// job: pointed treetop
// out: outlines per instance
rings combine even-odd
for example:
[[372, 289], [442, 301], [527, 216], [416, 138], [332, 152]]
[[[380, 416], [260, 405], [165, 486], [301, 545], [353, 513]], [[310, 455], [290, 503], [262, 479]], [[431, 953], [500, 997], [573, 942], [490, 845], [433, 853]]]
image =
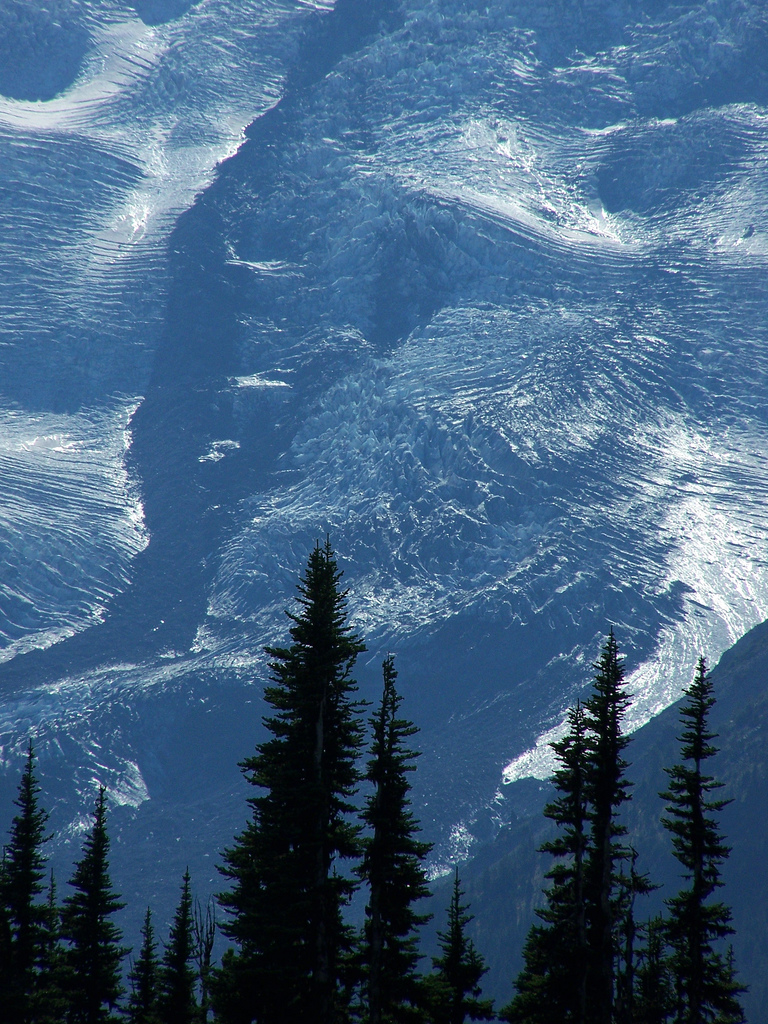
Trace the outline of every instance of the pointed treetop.
[[466, 913], [468, 905], [461, 902], [464, 893], [460, 886], [459, 870], [456, 865], [451, 898], [448, 910], [448, 926], [446, 930], [437, 932], [442, 956], [432, 960], [436, 971], [427, 982], [432, 1014], [435, 1024], [463, 1024], [467, 1020], [494, 1020], [493, 1002], [482, 998], [480, 980], [487, 970], [485, 962], [466, 933], [466, 926], [474, 917]]

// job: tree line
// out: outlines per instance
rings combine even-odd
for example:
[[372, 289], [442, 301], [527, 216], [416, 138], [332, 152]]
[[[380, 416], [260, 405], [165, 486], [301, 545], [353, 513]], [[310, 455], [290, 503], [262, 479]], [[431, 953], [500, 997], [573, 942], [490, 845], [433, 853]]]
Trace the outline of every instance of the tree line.
[[[667, 770], [665, 826], [682, 869], [683, 888], [665, 903], [666, 915], [640, 923], [636, 900], [653, 889], [621, 822], [621, 807], [631, 798], [622, 722], [630, 701], [615, 637], [610, 633], [596, 665], [591, 697], [569, 713], [567, 736], [553, 744], [558, 766], [552, 778], [556, 796], [544, 809], [555, 834], [541, 849], [553, 859], [543, 903], [527, 938], [513, 999], [498, 1011], [482, 994], [483, 958], [466, 932], [470, 919], [457, 868], [432, 970], [422, 971], [418, 932], [430, 917], [418, 906], [430, 893], [425, 869], [430, 845], [423, 841], [411, 806], [409, 777], [419, 753], [410, 747], [417, 728], [402, 715], [393, 656], [383, 660], [381, 700], [373, 712], [359, 697], [352, 670], [365, 645], [350, 624], [335, 555], [328, 541], [313, 548], [299, 583], [296, 610], [288, 613], [290, 645], [268, 648], [271, 684], [265, 689], [267, 737], [240, 766], [252, 789], [247, 826], [220, 855], [224, 889], [216, 898], [224, 918], [217, 924], [214, 904], [202, 908], [193, 898], [188, 870], [182, 879], [179, 903], [162, 952], [147, 908], [139, 953], [130, 959], [113, 916], [124, 906], [110, 882], [105, 790], [100, 788], [90, 830], [62, 901], [45, 867], [46, 822], [31, 744], [0, 871], [0, 1024], [206, 1024], [463, 1024], [468, 1020], [499, 1020], [520, 1024], [733, 1024], [743, 1021], [732, 951], [730, 912], [718, 896], [721, 866], [729, 852], [717, 825], [719, 783], [704, 768], [716, 751], [707, 721], [715, 697], [703, 659], [681, 709], [681, 763]], [[350, 922], [349, 902], [363, 888], [366, 920], [359, 929]], [[220, 963], [212, 963], [216, 928], [230, 941]]]
[[722, 885], [720, 868], [730, 852], [719, 829], [716, 815], [728, 802], [714, 796], [721, 785], [706, 769], [706, 762], [717, 753], [707, 719], [714, 702], [712, 684], [702, 657], [680, 710], [680, 763], [665, 769], [669, 783], [660, 795], [667, 805], [661, 822], [671, 837], [672, 850], [681, 867], [683, 885], [676, 895], [665, 900], [665, 914], [639, 922], [636, 899], [656, 889], [648, 875], [637, 871], [638, 853], [631, 843], [619, 811], [632, 796], [624, 753], [630, 741], [620, 728], [631, 699], [624, 684], [624, 666], [612, 631], [596, 664], [591, 697], [569, 711], [567, 735], [553, 744], [558, 766], [552, 778], [556, 795], [543, 812], [556, 825], [556, 835], [540, 849], [553, 858], [543, 902], [523, 948], [524, 967], [515, 982], [516, 995], [500, 1014], [510, 1024], [736, 1024], [744, 1021], [732, 950], [726, 941], [733, 933], [730, 910], [717, 894]]

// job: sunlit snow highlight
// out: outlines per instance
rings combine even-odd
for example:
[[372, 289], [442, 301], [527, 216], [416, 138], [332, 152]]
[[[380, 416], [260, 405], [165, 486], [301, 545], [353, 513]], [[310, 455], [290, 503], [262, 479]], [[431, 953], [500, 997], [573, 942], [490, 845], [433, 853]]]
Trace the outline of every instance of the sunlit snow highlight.
[[147, 545], [140, 497], [124, 466], [128, 440], [126, 425], [138, 404], [136, 400], [108, 410], [89, 410], [74, 416], [32, 415], [9, 409], [0, 413], [0, 476], [4, 482], [0, 496], [0, 548], [5, 569], [0, 585], [0, 662], [36, 647], [46, 647], [101, 617], [105, 599], [128, 582], [130, 560]]
[[[216, 0], [191, 6], [183, 16], [161, 24], [144, 25], [130, 5], [114, 2], [79, 6], [88, 45], [80, 72], [64, 91], [45, 102], [0, 98], [0, 193], [6, 220], [0, 250], [4, 271], [0, 287], [0, 347], [5, 359], [2, 387], [11, 404], [0, 421], [0, 445], [7, 473], [1, 501], [0, 545], [7, 568], [0, 592], [0, 660], [61, 639], [101, 617], [105, 601], [128, 583], [132, 558], [146, 545], [140, 508], [125, 477], [124, 450], [112, 428], [114, 395], [140, 392], [146, 383], [163, 311], [165, 294], [164, 243], [175, 219], [211, 181], [217, 166], [242, 144], [245, 126], [279, 99], [286, 65], [287, 29], [311, 9], [327, 10], [328, 2], [246, 0], [235, 6]], [[23, 411], [27, 401], [32, 409], [84, 404], [89, 411], [62, 418]], [[45, 422], [47, 456], [35, 455], [32, 435], [22, 443], [40, 418]], [[240, 442], [219, 441], [201, 460], [218, 461]], [[241, 378], [238, 387], [257, 387], [256, 378]]]
[[[2, 722], [4, 745], [33, 730], [52, 744], [72, 737], [79, 795], [108, 777], [118, 799], [134, 807], [147, 797], [137, 756], [112, 720], [139, 690], [161, 695], [193, 666], [242, 672], [258, 690], [265, 679], [263, 645], [282, 635], [298, 572], [312, 543], [328, 531], [345, 567], [352, 617], [373, 651], [409, 646], [425, 659], [456, 622], [530, 655], [525, 678], [510, 664], [456, 715], [466, 732], [431, 720], [433, 748], [485, 742], [494, 725], [493, 770], [506, 781], [550, 773], [550, 742], [571, 700], [586, 688], [600, 640], [611, 624], [631, 658], [632, 729], [676, 699], [702, 653], [713, 663], [724, 648], [768, 613], [768, 568], [764, 532], [768, 478], [766, 289], [767, 118], [758, 102], [701, 100], [702, 82], [734, 80], [736, 56], [763, 23], [760, 4], [683, 4], [619, 25], [596, 4], [562, 5], [562, 25], [545, 5], [507, 0], [484, 6], [457, 0], [403, 0], [396, 21], [347, 53], [284, 114], [267, 161], [257, 142], [204, 199], [215, 214], [210, 238], [236, 285], [222, 320], [236, 331], [233, 356], [213, 385], [232, 421], [201, 426], [189, 464], [213, 483], [199, 489], [228, 523], [221, 547], [204, 553], [214, 578], [189, 652], [174, 640], [148, 664], [93, 671], [20, 696]], [[167, 272], [186, 265], [163, 247], [175, 219], [213, 181], [219, 161], [238, 151], [251, 120], [275, 109], [300, 50], [305, 15], [332, 10], [332, 0], [206, 0], [167, 23], [147, 27], [120, 1], [80, 4], [91, 43], [79, 76], [54, 100], [30, 103], [0, 99], [0, 163], [7, 228], [0, 240], [0, 348], [4, 405], [0, 452], [6, 486], [0, 499], [2, 657], [50, 643], [98, 619], [110, 598], [129, 584], [133, 559], [146, 543], [140, 504], [125, 473], [126, 425], [134, 404], [113, 396], [143, 394], [164, 322]], [[474, 841], [471, 812], [443, 827], [439, 864], [467, 855]], [[241, 464], [251, 475], [235, 500], [215, 483]], [[524, 740], [503, 737], [500, 708], [520, 710]], [[458, 779], [475, 806], [493, 797]], [[98, 751], [90, 744], [97, 728], [110, 736]]]
[[[755, 453], [765, 448], [765, 439], [736, 431], [726, 445], [691, 435], [678, 428], [669, 434], [662, 451], [669, 476], [686, 476], [679, 500], [671, 502], [660, 531], [672, 541], [666, 584], [678, 581], [685, 583], [687, 615], [682, 624], [662, 627], [655, 655], [627, 675], [626, 688], [634, 697], [624, 728], [631, 733], [674, 702], [693, 678], [698, 658], [704, 656], [712, 668], [720, 654], [752, 627], [768, 617], [768, 594], [764, 583], [768, 557], [764, 534], [760, 522], [760, 507], [767, 494], [762, 477], [762, 458]], [[556, 763], [550, 744], [564, 735], [565, 722], [541, 735], [535, 746], [514, 759], [501, 773], [504, 785], [526, 777], [545, 779], [551, 775]], [[745, 487], [736, 500], [729, 483], [739, 478]], [[753, 515], [744, 514], [753, 505]]]

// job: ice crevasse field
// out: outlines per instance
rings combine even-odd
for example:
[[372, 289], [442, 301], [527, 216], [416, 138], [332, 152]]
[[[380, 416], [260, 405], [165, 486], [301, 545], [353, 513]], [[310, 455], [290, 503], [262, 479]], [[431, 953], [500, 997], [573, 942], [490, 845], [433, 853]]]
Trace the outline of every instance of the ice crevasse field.
[[313, 540], [329, 533], [345, 573], [352, 619], [369, 646], [358, 671], [363, 696], [376, 699], [382, 657], [394, 649], [409, 713], [422, 728], [416, 799], [437, 875], [503, 824], [505, 796], [519, 779], [549, 774], [548, 741], [588, 681], [601, 639], [612, 625], [627, 657], [636, 726], [676, 700], [702, 652], [712, 660], [768, 614], [768, 324], [768, 15], [762, 2], [375, 0], [346, 2], [183, 0], [0, 0], [0, 731], [8, 806], [29, 734], [36, 735], [62, 858], [75, 848], [100, 781], [109, 786], [123, 892], [172, 902], [186, 862], [214, 890], [216, 854], [242, 824], [244, 795], [236, 764], [260, 737], [265, 644], [285, 636], [284, 611]]

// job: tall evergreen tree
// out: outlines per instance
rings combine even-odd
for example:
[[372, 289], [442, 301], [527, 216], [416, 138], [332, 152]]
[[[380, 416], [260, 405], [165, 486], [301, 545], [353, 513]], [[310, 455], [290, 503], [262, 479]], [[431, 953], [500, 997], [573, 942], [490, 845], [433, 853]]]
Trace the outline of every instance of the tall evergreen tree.
[[273, 685], [265, 689], [265, 698], [276, 714], [264, 720], [270, 736], [240, 767], [260, 793], [249, 800], [253, 817], [232, 848], [225, 851], [222, 871], [233, 887], [218, 898], [231, 917], [223, 929], [237, 947], [227, 953], [213, 981], [216, 1013], [231, 1024], [313, 1022], [324, 1024], [345, 1019], [344, 960], [353, 943], [353, 932], [342, 920], [342, 910], [355, 888], [353, 880], [341, 872], [345, 861], [360, 854], [359, 828], [350, 818], [359, 777], [356, 760], [364, 738], [351, 672], [363, 645], [347, 622], [346, 595], [340, 588], [341, 575], [329, 542], [313, 549], [299, 586], [298, 613], [289, 613], [291, 646], [269, 648]]
[[158, 1005], [163, 1024], [193, 1024], [197, 1016], [197, 1002], [195, 996], [197, 976], [193, 965], [195, 953], [193, 907], [190, 885], [190, 875], [187, 867], [183, 877], [180, 900], [170, 930], [169, 941], [164, 954], [159, 974], [159, 992]]
[[636, 850], [630, 849], [630, 869], [628, 874], [622, 871], [619, 877], [619, 890], [617, 932], [617, 957], [616, 990], [614, 1017], [616, 1024], [636, 1024], [636, 1005], [637, 985], [636, 970], [639, 953], [637, 948], [638, 928], [635, 915], [635, 902], [638, 895], [647, 895], [657, 887], [651, 884], [647, 875], [638, 873], [636, 869], [638, 854]]
[[109, 870], [109, 839], [106, 826], [106, 808], [105, 789], [101, 786], [96, 803], [93, 827], [84, 840], [82, 858], [77, 862], [69, 885], [75, 890], [64, 901], [62, 912], [62, 933], [68, 944], [65, 956], [67, 974], [68, 1024], [110, 1024], [119, 1020], [116, 1012], [123, 990], [121, 979], [121, 963], [127, 951], [120, 945], [122, 933], [111, 917], [125, 906], [112, 888]]
[[39, 976], [34, 991], [32, 1004], [33, 1012], [32, 1018], [35, 1024], [59, 1024], [66, 1019], [67, 1004], [65, 986], [64, 950], [61, 941], [61, 910], [57, 901], [57, 888], [55, 878], [51, 871], [48, 890]]
[[373, 738], [366, 779], [373, 785], [362, 817], [370, 830], [359, 874], [369, 885], [369, 896], [366, 913], [364, 952], [366, 1019], [370, 1024], [389, 1024], [416, 1019], [419, 1000], [417, 928], [429, 918], [414, 911], [414, 903], [430, 894], [422, 862], [432, 846], [415, 838], [419, 828], [410, 808], [408, 773], [414, 771], [417, 754], [406, 747], [406, 743], [419, 729], [398, 715], [402, 699], [396, 689], [396, 673], [393, 656], [383, 662], [383, 694], [378, 711], [371, 721]]
[[586, 726], [590, 734], [587, 783], [589, 843], [585, 866], [585, 881], [588, 945], [587, 1019], [595, 1024], [612, 1024], [615, 995], [616, 929], [622, 893], [618, 872], [620, 864], [630, 856], [629, 849], [621, 840], [627, 829], [618, 821], [618, 811], [629, 798], [630, 784], [626, 777], [627, 763], [622, 754], [629, 741], [622, 731], [622, 722], [631, 699], [624, 688], [624, 667], [612, 629], [595, 667], [592, 693], [585, 705]]
[[636, 974], [634, 1020], [638, 1024], [667, 1024], [673, 1009], [673, 990], [666, 950], [666, 922], [658, 915], [643, 926], [644, 942], [638, 952]]
[[724, 969], [721, 976], [722, 982], [720, 1000], [720, 1009], [716, 1020], [718, 1024], [745, 1024], [746, 1018], [739, 997], [748, 990], [738, 982], [733, 946], [729, 944], [726, 952]]
[[524, 966], [515, 983], [517, 995], [502, 1012], [503, 1020], [528, 1024], [585, 1024], [587, 944], [584, 872], [587, 841], [587, 806], [586, 802], [587, 742], [584, 709], [578, 704], [568, 715], [569, 731], [563, 739], [552, 744], [559, 765], [552, 777], [558, 796], [545, 807], [544, 814], [558, 826], [558, 835], [540, 848], [555, 857], [555, 863], [545, 876], [551, 883], [545, 893], [547, 904], [536, 912], [542, 924], [534, 924], [528, 935], [523, 952]]
[[456, 868], [451, 900], [449, 905], [447, 929], [443, 932], [437, 932], [442, 956], [433, 959], [434, 972], [426, 980], [427, 1000], [429, 1004], [431, 1024], [464, 1024], [468, 1020], [494, 1020], [493, 1004], [491, 1000], [481, 998], [480, 980], [487, 970], [483, 959], [466, 933], [466, 926], [473, 918], [466, 913], [467, 905], [460, 903], [464, 894], [460, 887], [458, 868]]
[[132, 965], [128, 978], [131, 988], [127, 1006], [126, 1017], [129, 1024], [160, 1024], [158, 1009], [159, 983], [159, 962], [151, 912], [148, 906], [141, 931], [142, 942], [138, 958]]
[[33, 747], [30, 740], [26, 763], [15, 802], [18, 812], [13, 819], [6, 854], [3, 900], [6, 910], [11, 942], [9, 987], [5, 994], [7, 1020], [25, 1024], [32, 1020], [32, 999], [37, 983], [45, 939], [46, 905], [39, 898], [44, 891], [45, 865], [43, 846], [50, 838], [46, 833], [47, 813], [39, 804], [40, 787], [35, 774], [35, 761]]
[[675, 1024], [703, 1024], [707, 1022], [740, 1019], [739, 993], [744, 990], [735, 982], [733, 966], [721, 942], [733, 933], [730, 909], [715, 896], [722, 883], [720, 869], [730, 852], [720, 831], [716, 816], [729, 802], [710, 796], [723, 785], [705, 771], [705, 763], [717, 753], [708, 723], [709, 714], [715, 700], [705, 661], [701, 657], [693, 682], [685, 692], [686, 699], [680, 710], [682, 763], [666, 770], [669, 777], [668, 789], [660, 795], [668, 802], [667, 815], [661, 821], [671, 835], [674, 855], [682, 866], [686, 886], [667, 902], [669, 916], [667, 931], [676, 996]]

